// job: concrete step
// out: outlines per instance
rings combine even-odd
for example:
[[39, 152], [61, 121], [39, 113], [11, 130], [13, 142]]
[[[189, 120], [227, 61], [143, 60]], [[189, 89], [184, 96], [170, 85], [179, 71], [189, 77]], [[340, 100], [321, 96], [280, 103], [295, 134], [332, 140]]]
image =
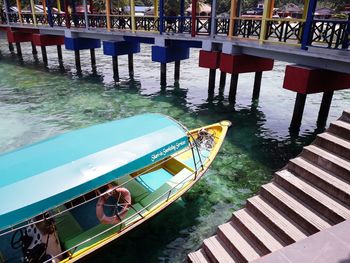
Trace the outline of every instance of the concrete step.
[[316, 139], [315, 138], [314, 144], [319, 146], [339, 156], [348, 160], [350, 160], [350, 142], [339, 137], [331, 134], [327, 132], [324, 133], [320, 134], [319, 134]]
[[342, 115], [339, 119], [345, 122], [350, 123], [350, 109], [346, 110], [344, 110]]
[[210, 262], [205, 253], [203, 249], [199, 249], [198, 251], [193, 252], [188, 255], [188, 262], [195, 263], [210, 263]]
[[203, 249], [205, 252], [210, 261], [210, 262], [221, 263], [234, 263], [238, 262], [234, 257], [234, 256], [220, 239], [217, 235], [216, 235], [204, 240], [203, 245]]
[[246, 206], [248, 210], [252, 212], [255, 216], [273, 231], [288, 245], [303, 239], [307, 237], [307, 233], [299, 226], [296, 223], [289, 219], [287, 215], [278, 210], [260, 196], [255, 196], [248, 199]]
[[304, 180], [296, 176], [292, 172], [285, 170], [281, 170], [283, 171], [276, 172], [274, 180], [277, 183], [289, 192], [304, 202], [334, 223], [339, 223], [350, 217], [350, 210], [346, 206], [339, 203], [332, 197], [323, 192], [322, 190], [314, 187], [309, 184]]
[[348, 161], [338, 156], [337, 156], [330, 152], [315, 145], [310, 145], [305, 147], [301, 155], [304, 158], [316, 164], [326, 170], [340, 177], [350, 183], [350, 165]]
[[330, 222], [316, 211], [300, 200], [295, 197], [276, 183], [272, 182], [262, 186], [260, 192], [261, 196], [275, 207], [282, 211], [292, 220], [304, 229], [304, 231], [310, 234], [314, 234], [331, 226]]
[[229, 222], [219, 226], [217, 234], [218, 236], [236, 257], [240, 262], [248, 262], [260, 258], [261, 252], [256, 249], [254, 249], [254, 245], [249, 242], [249, 240], [239, 229], [231, 220]]
[[329, 128], [328, 131], [329, 132], [336, 135], [337, 136], [346, 140], [350, 141], [350, 123], [340, 120], [338, 120], [331, 123]]
[[332, 196], [337, 200], [339, 200], [345, 204], [350, 206], [350, 185], [342, 179], [331, 173], [326, 171], [319, 167], [302, 158], [303, 157], [298, 157], [289, 161], [287, 168], [292, 172], [292, 173], [303, 178], [305, 180], [321, 189], [328, 194]]
[[277, 250], [281, 248], [286, 245], [280, 238], [261, 222], [250, 212], [245, 208], [233, 213], [232, 221], [236, 224], [239, 228], [264, 255]]

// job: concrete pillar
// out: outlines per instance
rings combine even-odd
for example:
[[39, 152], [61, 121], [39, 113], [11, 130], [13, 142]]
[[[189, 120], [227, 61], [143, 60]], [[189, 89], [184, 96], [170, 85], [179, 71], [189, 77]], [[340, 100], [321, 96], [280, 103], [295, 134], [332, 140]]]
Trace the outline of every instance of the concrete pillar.
[[20, 42], [16, 42], [16, 48], [18, 57], [22, 58], [22, 55], [21, 46]]
[[73, 51], [75, 52], [75, 60], [76, 68], [78, 73], [81, 73], [81, 68], [80, 55], [80, 51], [78, 50]]
[[119, 76], [118, 61], [118, 56], [112, 56], [113, 68], [113, 77], [115, 81], [115, 82], [119, 82], [120, 80]]
[[255, 100], [259, 98], [261, 85], [262, 76], [262, 72], [256, 72], [255, 75], [253, 91], [253, 97], [252, 95], [253, 100]]
[[33, 42], [31, 42], [32, 49], [32, 53], [33, 55], [37, 55], [38, 54], [37, 49]]
[[239, 74], [232, 74], [231, 77], [230, 87], [229, 96], [229, 102], [231, 103], [235, 103], [236, 97], [237, 89]]
[[209, 73], [208, 90], [208, 94], [214, 94], [215, 87], [216, 73], [216, 69], [209, 69]]
[[48, 64], [48, 60], [47, 55], [46, 46], [41, 46], [41, 49], [43, 61], [45, 66], [49, 65]]
[[178, 82], [180, 78], [180, 59], [179, 61], [175, 61], [175, 64], [174, 77], [175, 82]]
[[133, 54], [131, 53], [129, 54], [128, 55], [128, 64], [129, 74], [130, 78], [133, 78], [134, 76], [134, 67], [133, 58]]
[[90, 50], [91, 62], [91, 66], [93, 71], [96, 71], [96, 62], [95, 49], [93, 48], [91, 49]]
[[307, 94], [297, 93], [296, 98], [293, 114], [293, 115], [290, 127], [291, 130], [299, 130], [300, 127], [305, 105]]
[[324, 128], [326, 124], [330, 108], [334, 92], [335, 91], [327, 91], [329, 92], [324, 92], [323, 95], [321, 104], [320, 109], [318, 114], [317, 125], [318, 128]]
[[161, 76], [161, 80], [160, 82], [161, 86], [166, 86], [166, 63], [161, 63], [161, 67], [160, 72]]
[[221, 70], [220, 77], [219, 89], [224, 89], [226, 84], [226, 79], [227, 73], [222, 71]]

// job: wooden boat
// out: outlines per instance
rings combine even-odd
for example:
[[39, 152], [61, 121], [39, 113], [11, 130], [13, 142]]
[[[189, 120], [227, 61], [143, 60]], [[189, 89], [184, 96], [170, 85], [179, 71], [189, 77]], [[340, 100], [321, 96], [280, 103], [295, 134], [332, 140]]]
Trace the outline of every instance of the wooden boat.
[[97, 250], [128, 232], [160, 212], [179, 198], [201, 178], [213, 161], [219, 151], [231, 122], [225, 121], [190, 131], [176, 121], [166, 116], [158, 114], [146, 114], [94, 126], [64, 134], [20, 149], [0, 156], [0, 233], [0, 251], [4, 262], [16, 262], [23, 257], [25, 262], [74, 262]]

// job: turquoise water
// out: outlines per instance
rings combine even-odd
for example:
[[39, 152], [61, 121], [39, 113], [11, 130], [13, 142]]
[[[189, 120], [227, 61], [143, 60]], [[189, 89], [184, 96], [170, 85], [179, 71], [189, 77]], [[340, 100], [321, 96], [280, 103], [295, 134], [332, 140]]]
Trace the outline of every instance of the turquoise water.
[[[151, 62], [149, 46], [142, 46], [142, 53], [135, 55], [135, 80], [129, 80], [127, 69], [127, 57], [119, 58], [121, 83], [115, 84], [112, 77], [111, 58], [103, 55], [97, 50], [97, 72], [91, 72], [89, 51], [82, 51], [82, 75], [76, 74], [72, 52], [64, 52], [64, 69], [59, 68], [55, 47], [48, 47], [49, 66], [44, 68], [39, 55], [39, 61], [33, 58], [29, 44], [23, 44], [23, 61], [18, 61], [17, 57], [10, 54], [5, 41], [0, 40], [0, 152], [4, 152], [60, 133], [94, 124], [147, 112], [160, 112], [171, 116], [180, 121], [189, 128], [193, 128], [225, 119], [231, 120], [233, 124], [221, 151], [213, 165], [203, 179], [180, 200], [153, 219], [87, 259], [88, 262], [104, 261], [113, 262], [180, 262], [185, 260], [187, 254], [200, 246], [203, 239], [215, 233], [216, 227], [229, 219], [233, 210], [243, 207], [246, 199], [257, 192], [261, 184], [270, 180], [274, 171], [284, 166], [289, 158], [296, 156], [301, 151], [302, 146], [312, 141], [317, 133], [316, 122], [321, 95], [310, 95], [307, 100], [303, 122], [299, 136], [293, 136], [288, 132], [295, 98], [295, 93], [282, 89], [285, 64], [277, 61], [273, 72], [264, 73], [261, 94], [259, 102], [252, 102], [251, 98], [254, 74], [244, 74], [240, 76], [236, 104], [231, 106], [227, 101], [229, 81], [228, 77], [225, 91], [216, 91], [214, 98], [208, 101], [207, 86], [208, 70], [198, 68], [198, 50], [192, 50], [190, 59], [181, 63], [181, 79], [179, 85], [173, 85], [173, 64], [168, 65], [168, 85], [166, 89], [161, 89], [159, 83], [159, 64]], [[350, 91], [335, 91], [329, 121], [335, 120], [345, 108], [350, 108]]]

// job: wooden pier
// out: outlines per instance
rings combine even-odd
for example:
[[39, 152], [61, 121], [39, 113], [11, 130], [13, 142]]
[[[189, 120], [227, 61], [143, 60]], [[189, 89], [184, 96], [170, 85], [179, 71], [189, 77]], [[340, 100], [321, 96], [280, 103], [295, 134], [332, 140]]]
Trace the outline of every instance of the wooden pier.
[[[323, 234], [323, 230], [330, 229], [342, 222], [350, 219], [350, 110], [346, 110], [337, 121], [332, 122], [329, 128], [323, 133], [318, 135], [313, 144], [305, 147], [300, 155], [291, 161], [281, 170], [275, 173], [273, 181], [262, 186], [258, 195], [248, 199], [244, 208], [233, 213], [231, 221], [219, 226], [216, 235], [204, 240], [202, 248], [188, 255], [189, 262], [197, 263], [214, 262], [244, 262], [257, 261], [262, 257], [261, 262], [298, 262], [293, 253], [293, 248], [288, 250], [288, 246], [294, 243], [296, 248], [312, 246], [316, 239], [312, 237], [316, 232], [325, 237], [330, 234]], [[349, 222], [346, 224], [337, 226], [336, 232], [348, 237], [350, 236]], [[309, 252], [308, 258], [312, 258], [309, 254], [313, 252], [315, 256], [323, 251], [316, 250]], [[335, 262], [340, 257], [328, 258], [326, 262]], [[350, 247], [350, 239], [347, 244], [343, 244], [342, 249]], [[338, 248], [333, 246], [332, 253], [336, 253]], [[268, 258], [262, 256], [272, 254]], [[282, 251], [274, 255], [275, 251]], [[301, 241], [303, 245], [297, 245]], [[283, 247], [287, 247], [284, 253]]]

